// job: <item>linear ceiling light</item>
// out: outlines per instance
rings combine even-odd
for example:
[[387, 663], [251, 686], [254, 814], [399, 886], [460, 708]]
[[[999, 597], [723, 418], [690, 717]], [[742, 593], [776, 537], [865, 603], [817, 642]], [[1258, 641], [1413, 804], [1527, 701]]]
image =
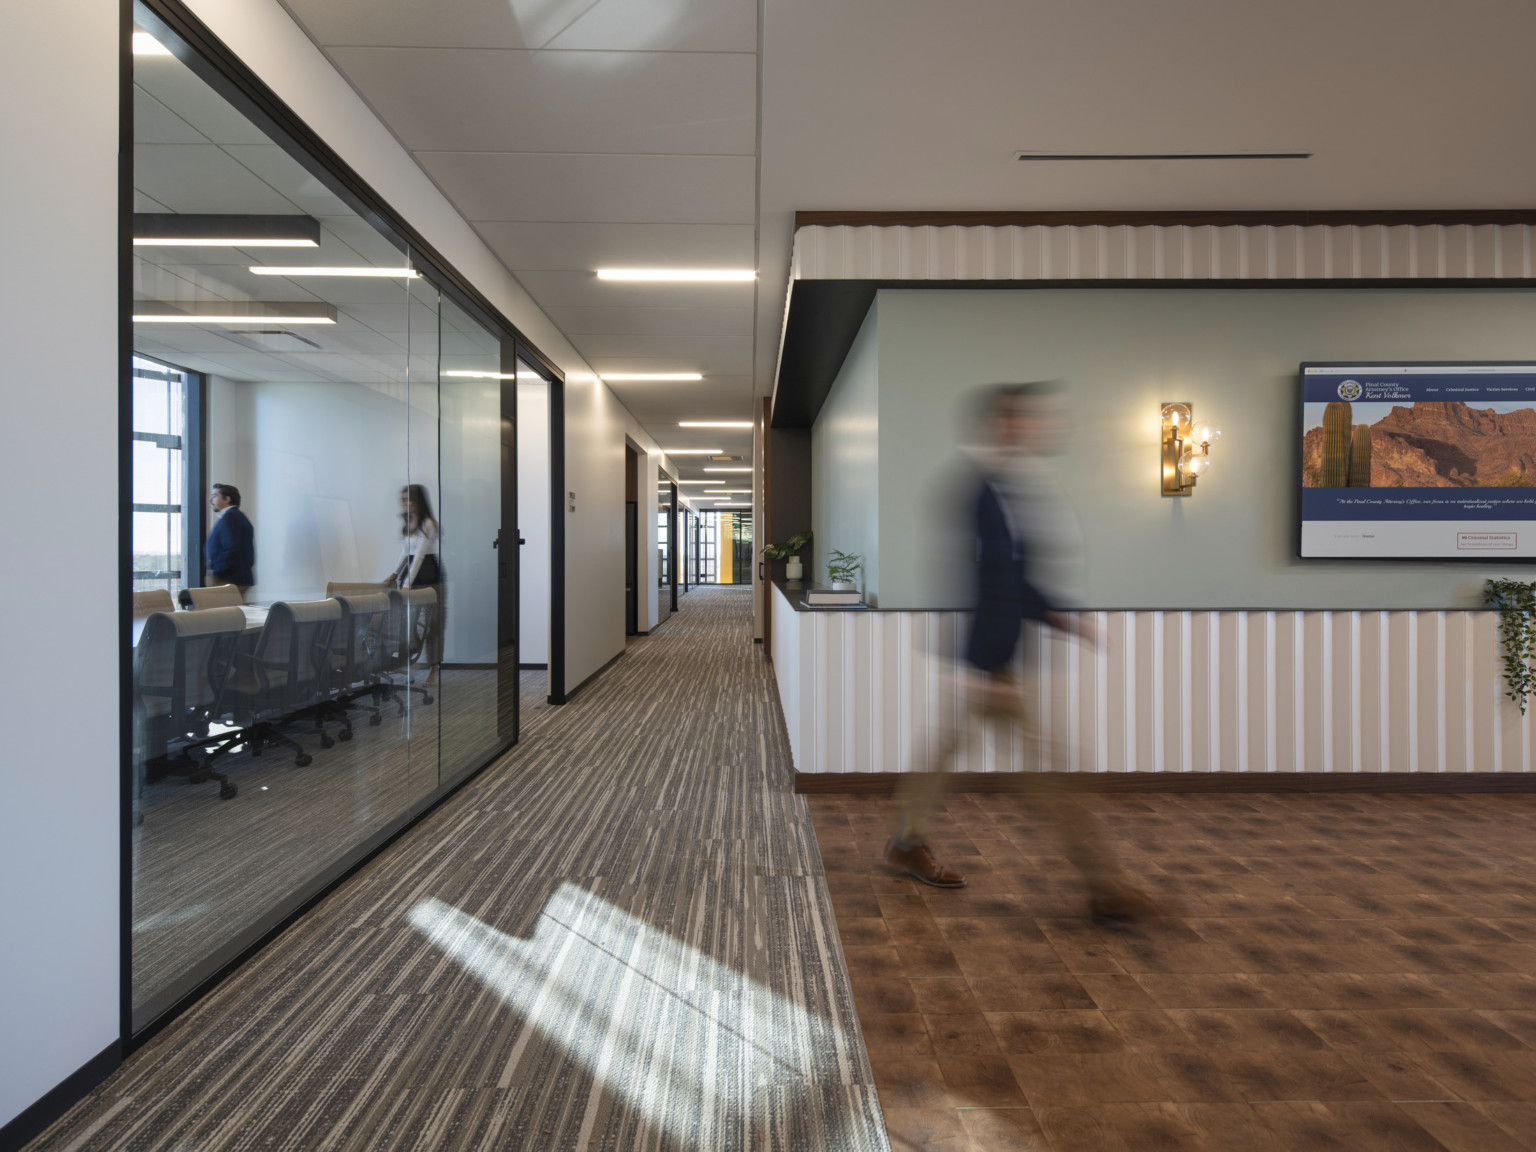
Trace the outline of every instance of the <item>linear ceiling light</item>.
[[258, 265], [249, 267], [249, 271], [254, 275], [296, 277], [310, 276], [325, 277], [389, 277], [411, 279], [418, 278], [420, 274], [414, 268], [376, 267], [302, 266], [267, 266]]
[[1016, 160], [1026, 162], [1049, 161], [1176, 161], [1285, 160], [1308, 159], [1314, 155], [1310, 152], [1186, 152], [1152, 153], [1057, 153], [1023, 151], [1015, 154]]
[[680, 480], [676, 481], [677, 484], [684, 485], [716, 484], [722, 481], [690, 479], [692, 480]]
[[335, 324], [338, 313], [334, 306], [309, 302], [285, 303], [261, 302], [215, 302], [185, 305], [176, 305], [153, 301], [135, 302], [132, 320], [136, 323], [175, 323], [208, 325]]
[[135, 31], [132, 35], [132, 54], [136, 56], [167, 55], [172, 55], [171, 51], [150, 33], [139, 31]]
[[728, 495], [751, 494], [753, 490], [749, 489], [704, 489], [704, 495]]
[[667, 455], [714, 455], [719, 454], [724, 451], [718, 448], [702, 449], [686, 449], [677, 448], [673, 449], [662, 449], [663, 453]]
[[605, 381], [637, 382], [648, 381], [701, 381], [704, 377], [699, 373], [601, 373], [599, 377]]
[[602, 280], [625, 281], [680, 282], [751, 282], [757, 275], [754, 270], [664, 269], [597, 269], [597, 277]]
[[133, 219], [134, 246], [214, 246], [248, 248], [265, 247], [319, 247], [320, 227], [318, 219], [303, 215], [244, 215], [176, 213], [135, 213]]
[[681, 428], [718, 428], [741, 429], [751, 429], [754, 424], [750, 421], [682, 421], [677, 426]]
[[749, 473], [754, 470], [750, 467], [706, 467], [701, 470], [707, 473]]
[[459, 370], [448, 370], [440, 373], [442, 377], [477, 379], [515, 380], [533, 382], [546, 382], [542, 376], [532, 372], [502, 373], [483, 371]]
[[752, 504], [746, 503], [715, 502], [713, 507], [717, 509], [722, 508], [751, 508]]

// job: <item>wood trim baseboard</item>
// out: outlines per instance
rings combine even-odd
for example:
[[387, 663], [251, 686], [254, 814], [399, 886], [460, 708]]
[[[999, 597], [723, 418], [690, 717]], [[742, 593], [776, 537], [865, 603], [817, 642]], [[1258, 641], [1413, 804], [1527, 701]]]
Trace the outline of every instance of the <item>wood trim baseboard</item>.
[[[1037, 774], [1072, 784], [1076, 790], [1093, 793], [1193, 793], [1218, 794], [1343, 793], [1401, 794], [1536, 793], [1536, 773], [1239, 773], [1097, 772], [1093, 773], [1045, 773]], [[904, 773], [806, 773], [795, 771], [793, 791], [797, 794], [893, 794]], [[1012, 791], [1021, 773], [984, 773], [958, 772], [949, 774], [948, 789], [953, 792], [996, 793]]]
[[811, 226], [887, 227], [952, 226], [1164, 226], [1358, 226], [1536, 224], [1536, 208], [1506, 209], [1199, 211], [797, 211], [794, 222], [795, 229]]

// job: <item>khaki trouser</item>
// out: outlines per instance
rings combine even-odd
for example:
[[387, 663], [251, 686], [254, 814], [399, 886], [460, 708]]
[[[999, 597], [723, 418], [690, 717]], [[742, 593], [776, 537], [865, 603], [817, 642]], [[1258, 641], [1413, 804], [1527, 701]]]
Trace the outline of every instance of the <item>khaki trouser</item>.
[[902, 820], [898, 835], [906, 841], [924, 842], [932, 810], [944, 792], [947, 775], [965, 729], [974, 716], [984, 724], [1016, 729], [1037, 745], [1045, 771], [1026, 771], [1006, 774], [1010, 787], [1047, 818], [1056, 833], [1069, 860], [1076, 866], [1093, 892], [1112, 892], [1125, 886], [1122, 869], [1111, 851], [1105, 846], [1097, 820], [1077, 798], [1078, 788], [1061, 770], [1066, 760], [1064, 746], [1042, 738], [1035, 708], [1036, 694], [1033, 683], [1022, 683], [1010, 673], [991, 673], [967, 695], [966, 711], [944, 734], [938, 750], [924, 770], [905, 774], [898, 793]]

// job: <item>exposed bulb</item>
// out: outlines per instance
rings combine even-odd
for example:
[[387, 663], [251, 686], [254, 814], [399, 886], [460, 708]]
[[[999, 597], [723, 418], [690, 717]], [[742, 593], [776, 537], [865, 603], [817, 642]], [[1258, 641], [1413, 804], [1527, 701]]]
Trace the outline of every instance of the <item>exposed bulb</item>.
[[1183, 470], [1186, 475], [1198, 477], [1208, 471], [1210, 464], [1210, 457], [1203, 455], [1191, 455], [1184, 464]]
[[1212, 424], [1207, 423], [1199, 427], [1194, 438], [1201, 443], [1213, 443], [1219, 440], [1221, 436], [1221, 430]]

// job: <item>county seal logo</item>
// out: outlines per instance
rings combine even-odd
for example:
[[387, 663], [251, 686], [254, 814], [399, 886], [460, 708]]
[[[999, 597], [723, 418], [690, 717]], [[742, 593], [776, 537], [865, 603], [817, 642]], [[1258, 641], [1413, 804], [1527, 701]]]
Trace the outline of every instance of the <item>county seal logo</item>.
[[1338, 395], [1342, 400], [1351, 401], [1358, 399], [1362, 394], [1362, 386], [1356, 381], [1351, 379], [1341, 383], [1338, 389]]

